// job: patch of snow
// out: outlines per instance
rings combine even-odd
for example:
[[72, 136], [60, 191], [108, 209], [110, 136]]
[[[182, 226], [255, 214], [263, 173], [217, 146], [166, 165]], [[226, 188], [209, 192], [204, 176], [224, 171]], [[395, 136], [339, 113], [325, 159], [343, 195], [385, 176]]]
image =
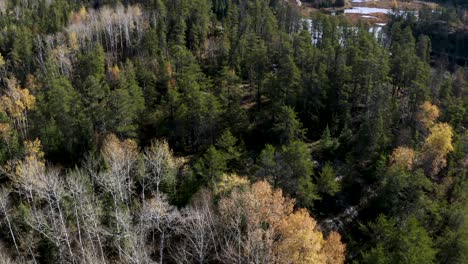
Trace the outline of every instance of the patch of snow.
[[379, 19], [377, 17], [368, 15], [363, 15], [362, 18], [375, 19]]
[[380, 13], [387, 14], [391, 12], [391, 10], [390, 9], [380, 8], [361, 7], [360, 7], [352, 7], [354, 8], [344, 10], [344, 13], [347, 14], [367, 14]]

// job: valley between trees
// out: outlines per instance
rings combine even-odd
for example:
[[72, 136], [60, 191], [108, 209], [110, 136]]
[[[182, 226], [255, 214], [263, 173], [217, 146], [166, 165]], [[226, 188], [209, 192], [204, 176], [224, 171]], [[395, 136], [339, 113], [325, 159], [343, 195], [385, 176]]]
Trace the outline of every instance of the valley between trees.
[[465, 263], [468, 258], [467, 183], [467, 110], [468, 70], [462, 62], [465, 51], [466, 7], [456, 1], [439, 1], [438, 5], [426, 5], [417, 12], [393, 9], [378, 28], [369, 20], [350, 21], [345, 15], [306, 14], [297, 1], [269, 0], [106, 0], [84, 1], [48, 0], [0, 0], [0, 263], [361, 263], [366, 264]]

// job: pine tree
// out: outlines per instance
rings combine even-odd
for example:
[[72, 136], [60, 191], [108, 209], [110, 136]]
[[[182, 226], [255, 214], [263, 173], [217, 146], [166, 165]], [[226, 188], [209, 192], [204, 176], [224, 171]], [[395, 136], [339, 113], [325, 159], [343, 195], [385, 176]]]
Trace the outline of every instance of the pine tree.
[[278, 136], [280, 143], [284, 144], [292, 142], [296, 140], [300, 140], [304, 138], [306, 131], [302, 126], [302, 124], [298, 118], [296, 113], [291, 107], [287, 106], [280, 106], [277, 113], [275, 116], [275, 123], [273, 129]]
[[195, 171], [203, 180], [205, 182], [215, 187], [218, 180], [222, 175], [227, 170], [226, 157], [221, 151], [217, 150], [214, 146], [210, 146], [206, 152], [201, 159], [197, 161], [197, 162], [194, 166]]
[[83, 109], [80, 95], [66, 78], [61, 77], [51, 81], [47, 90], [39, 94], [38, 101], [38, 120], [41, 124], [39, 133], [41, 137], [44, 148], [44, 150], [55, 158], [60, 159], [64, 158], [62, 154], [67, 152], [68, 162], [82, 154], [81, 146], [86, 146], [91, 136], [90, 125]]
[[340, 184], [337, 180], [333, 168], [329, 162], [327, 163], [326, 163], [321, 172], [317, 180], [318, 190], [323, 193], [327, 194], [331, 196], [335, 195], [336, 193], [340, 191]]

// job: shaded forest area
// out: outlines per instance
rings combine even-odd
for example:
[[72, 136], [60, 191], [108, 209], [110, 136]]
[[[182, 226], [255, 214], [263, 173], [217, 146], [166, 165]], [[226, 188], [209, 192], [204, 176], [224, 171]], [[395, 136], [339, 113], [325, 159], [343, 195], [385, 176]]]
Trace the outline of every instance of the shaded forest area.
[[465, 263], [468, 258], [467, 183], [467, 110], [468, 69], [450, 62], [446, 53], [434, 58], [436, 44], [451, 50], [434, 36], [434, 23], [446, 29], [467, 27], [466, 10], [458, 6], [423, 11], [419, 14], [395, 11], [381, 33], [375, 33], [369, 24], [350, 25], [343, 16], [316, 14], [304, 18], [294, 2], [279, 0], [136, 0], [130, 1], [0, 0], [0, 262], [5, 263], [374, 263]]
[[344, 7], [346, 4], [350, 2], [351, 1], [343, 0], [305, 0], [301, 2], [308, 3], [310, 3], [313, 7], [318, 8], [341, 7]]
[[464, 67], [468, 67], [468, 12], [466, 7], [459, 6], [456, 8], [444, 8], [437, 10], [432, 10], [426, 6], [418, 11], [418, 18], [414, 17], [411, 22], [414, 35], [418, 36], [422, 34], [429, 36], [431, 40], [432, 54], [433, 59], [432, 66], [436, 67], [441, 64], [453, 71], [454, 71], [457, 65]]

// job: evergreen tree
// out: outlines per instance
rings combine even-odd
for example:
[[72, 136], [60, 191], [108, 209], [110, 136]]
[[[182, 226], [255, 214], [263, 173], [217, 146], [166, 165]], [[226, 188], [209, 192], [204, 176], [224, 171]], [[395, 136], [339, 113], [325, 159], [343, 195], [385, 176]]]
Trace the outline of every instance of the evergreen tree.
[[109, 102], [112, 113], [114, 117], [110, 128], [121, 135], [134, 137], [136, 136], [137, 122], [141, 114], [145, 108], [145, 104], [142, 90], [137, 83], [133, 65], [129, 62], [128, 62], [123, 72], [119, 74], [119, 78], [117, 86], [115, 90], [111, 91]]
[[295, 140], [300, 140], [304, 138], [306, 130], [302, 128], [302, 124], [297, 117], [295, 111], [291, 107], [287, 106], [280, 106], [277, 113], [275, 117], [275, 123], [273, 129], [278, 136], [280, 143], [284, 144], [291, 142]]
[[201, 159], [197, 161], [197, 162], [194, 166], [196, 173], [201, 176], [204, 181], [205, 182], [213, 186], [221, 176], [227, 170], [226, 157], [221, 151], [217, 150], [214, 146], [210, 146], [206, 152]]
[[415, 217], [410, 217], [400, 225], [393, 219], [389, 219], [384, 216], [380, 216], [375, 223], [370, 223], [369, 228], [376, 243], [375, 247], [363, 254], [363, 263], [434, 263], [436, 251], [434, 250], [432, 241], [426, 230], [423, 228]]
[[229, 130], [225, 130], [216, 141], [216, 146], [219, 150], [223, 152], [227, 162], [228, 162], [230, 168], [235, 168], [236, 163], [238, 163], [240, 158], [241, 158], [241, 151], [237, 145], [237, 138], [233, 136], [231, 132]]
[[335, 195], [336, 193], [340, 191], [340, 184], [337, 180], [333, 168], [330, 163], [326, 163], [321, 172], [317, 180], [318, 190], [323, 193], [327, 194], [331, 196]]
[[[39, 94], [38, 99], [38, 121], [41, 123], [39, 133], [45, 151], [50, 154], [53, 159], [70, 162], [79, 157], [82, 153], [88, 147], [90, 135], [90, 125], [83, 109], [80, 95], [66, 78], [60, 77], [57, 79], [51, 80], [48, 89]], [[67, 153], [65, 158], [62, 153]]]

